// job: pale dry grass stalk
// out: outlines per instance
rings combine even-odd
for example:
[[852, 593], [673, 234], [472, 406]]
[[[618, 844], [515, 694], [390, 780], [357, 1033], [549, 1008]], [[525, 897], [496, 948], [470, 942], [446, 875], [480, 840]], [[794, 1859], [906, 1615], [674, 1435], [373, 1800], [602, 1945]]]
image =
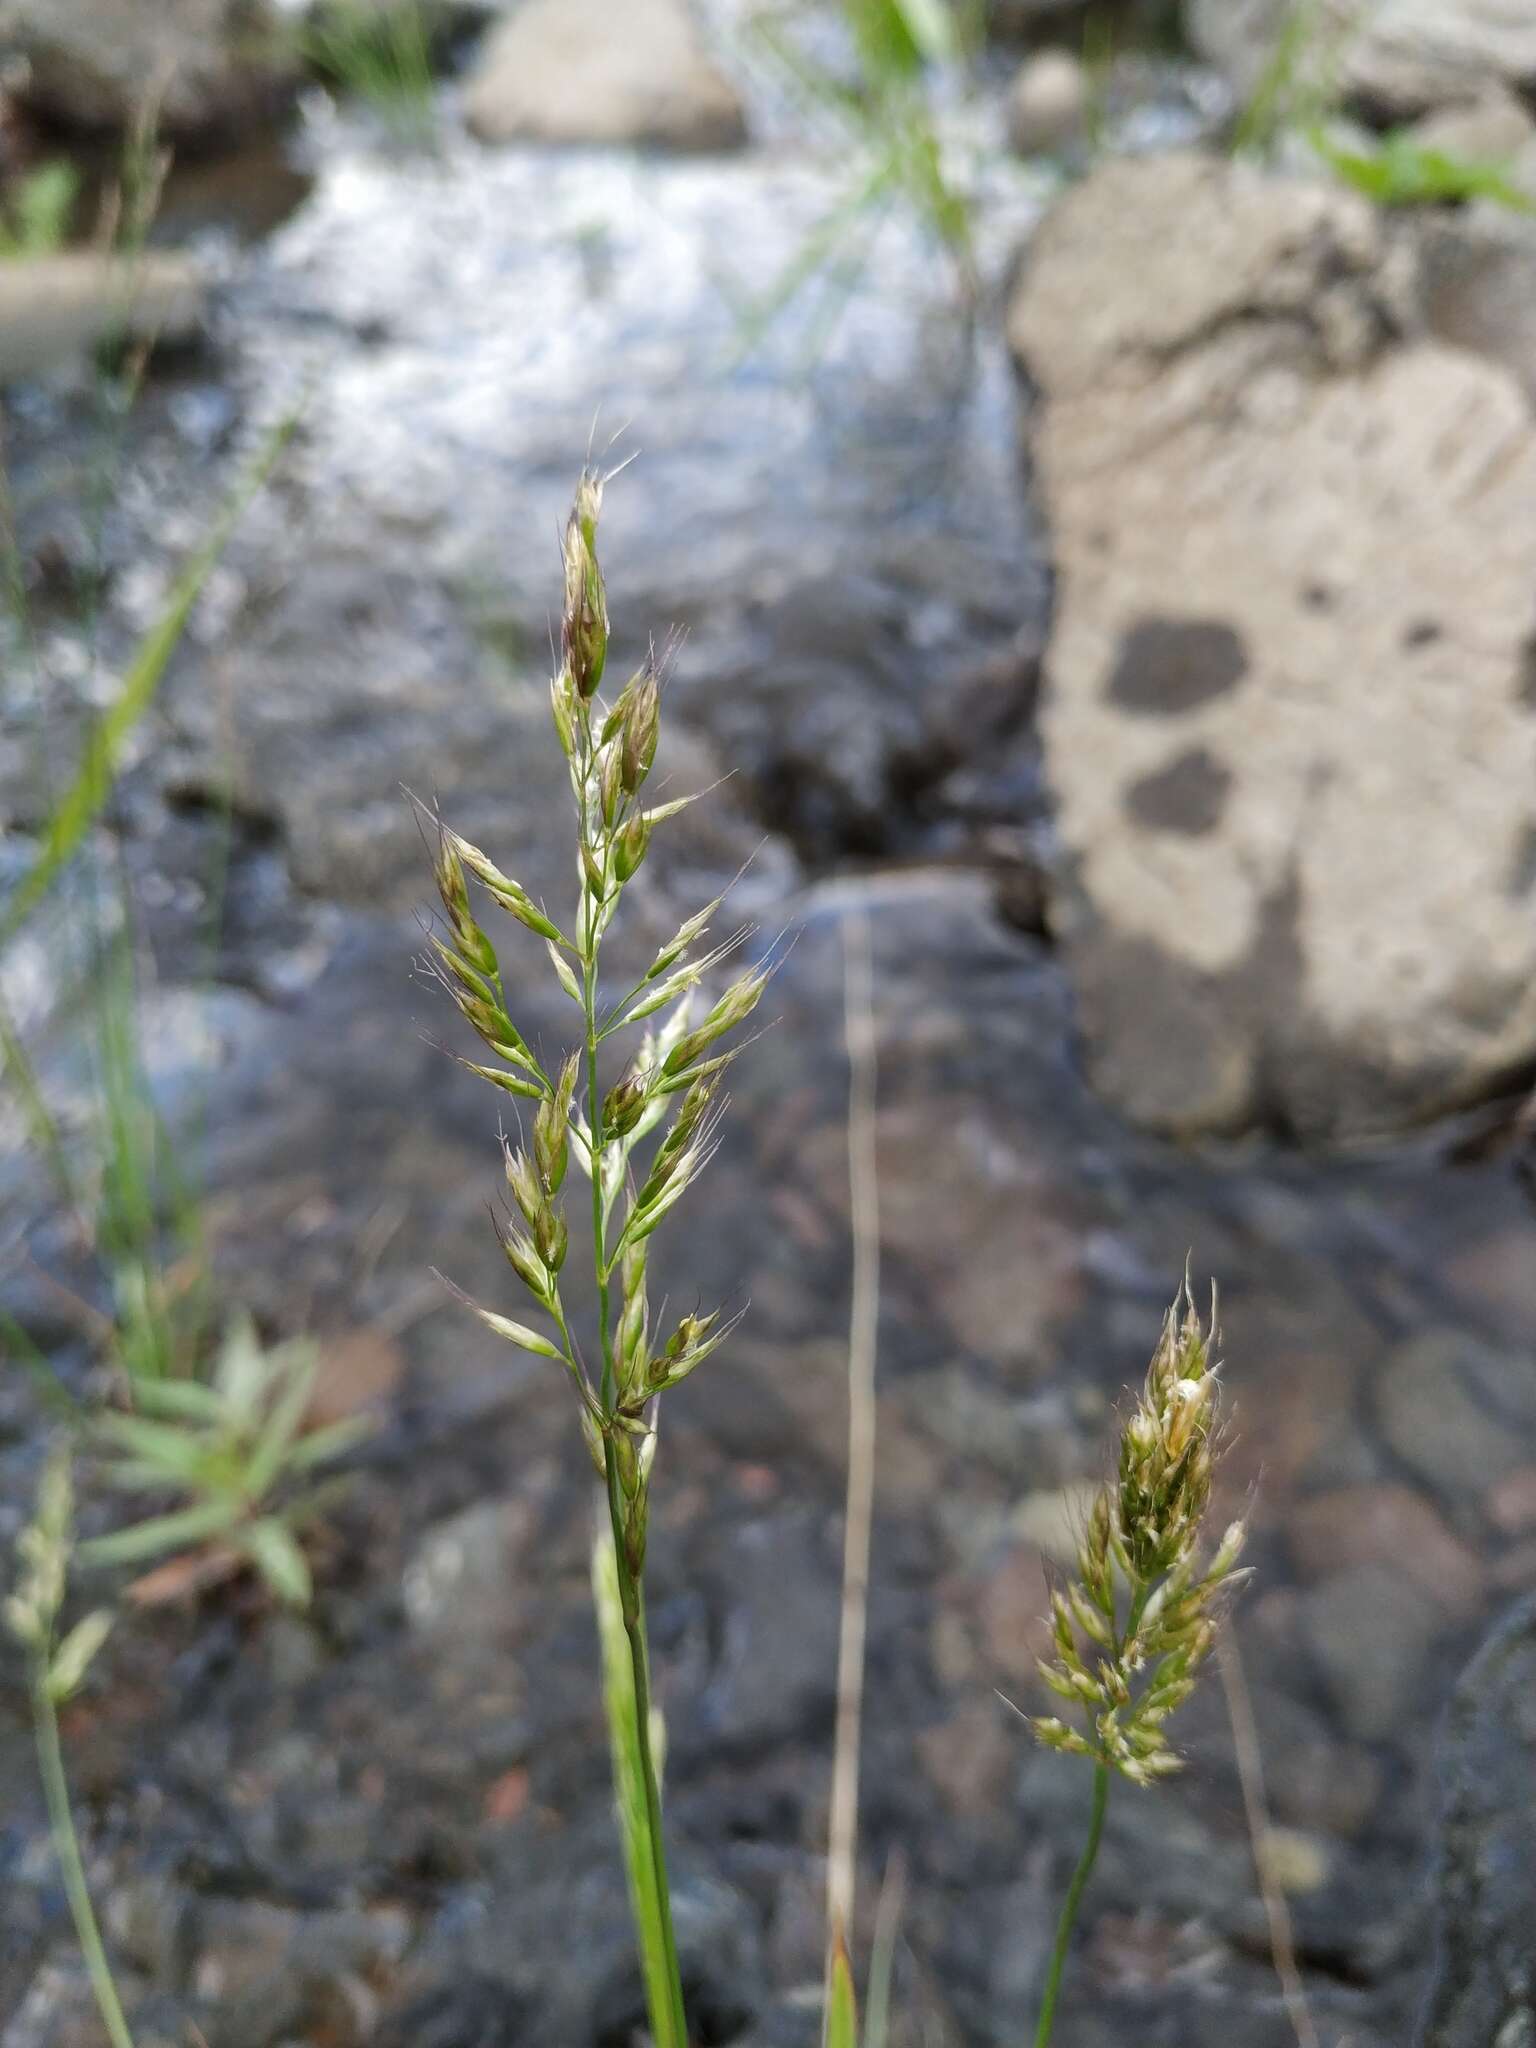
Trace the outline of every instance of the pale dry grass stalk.
[[1217, 1663], [1224, 1689], [1254, 1865], [1267, 1918], [1272, 1958], [1298, 2048], [1322, 2048], [1298, 1966], [1289, 1906], [1274, 1869], [1261, 1749], [1245, 1670], [1235, 1638], [1229, 1634], [1218, 1644]]
[[852, 1254], [852, 1287], [848, 1357], [849, 1425], [835, 1743], [830, 1817], [827, 1896], [829, 1959], [851, 1932], [855, 1904], [860, 1761], [877, 1431], [876, 1365], [880, 1279], [879, 1200], [875, 1120], [877, 1076], [871, 931], [867, 912], [856, 906], [841, 921], [844, 974], [845, 1039], [849, 1076], [848, 1144]]

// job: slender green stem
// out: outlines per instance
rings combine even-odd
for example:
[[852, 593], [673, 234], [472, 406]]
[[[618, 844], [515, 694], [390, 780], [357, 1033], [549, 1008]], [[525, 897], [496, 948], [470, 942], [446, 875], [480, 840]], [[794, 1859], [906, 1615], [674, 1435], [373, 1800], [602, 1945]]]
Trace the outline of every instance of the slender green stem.
[[[1098, 1854], [1107, 1805], [1111, 1773], [1108, 1763], [1096, 1762], [1088, 1835], [1060, 1915], [1035, 2038], [1035, 2048], [1048, 2048], [1063, 1971], [1079, 1906]], [[1149, 1582], [1136, 1586], [1123, 1634], [1118, 1638], [1116, 1651], [1135, 1636], [1153, 1588]]]
[[85, 1960], [96, 2002], [113, 2048], [134, 2048], [133, 2040], [119, 2000], [93, 1908], [72, 1815], [54, 1702], [49, 1693], [45, 1660], [34, 1657], [31, 1689], [37, 1750], [53, 1842], [80, 1947]]
[[[604, 1446], [607, 1497], [614, 1541], [621, 1608], [631, 1659], [635, 1723], [657, 1904], [666, 2002], [653, 1995], [650, 2016], [655, 2048], [689, 2048], [662, 1830], [661, 1797], [651, 1738], [649, 1663], [642, 1584], [631, 1568], [626, 1551], [624, 1500], [611, 1433], [605, 1433]], [[592, 1210], [595, 1269], [602, 1348], [601, 1406], [605, 1416], [612, 1417], [617, 1396], [609, 1298], [609, 1268], [602, 1185], [604, 1139], [598, 1061], [596, 906], [587, 923], [583, 989], [589, 1120], [592, 1145]], [[642, 1953], [642, 1974], [651, 1982]]]
[[651, 2019], [656, 2048], [688, 2048], [688, 2035], [662, 1828], [661, 1796], [652, 1741], [649, 1661], [642, 1584], [632, 1580], [617, 1533], [619, 1582], [632, 1668], [636, 1720], [663, 1955], [661, 1959], [667, 1984], [667, 2010], [652, 2010]]
[[1069, 1887], [1059, 1920], [1035, 2037], [1034, 2048], [1048, 2048], [1051, 2039], [1060, 1984], [1074, 1926], [1082, 1896], [1094, 1866], [1101, 1840], [1110, 1785], [1110, 1768], [1101, 1761], [1095, 1765], [1092, 1805], [1086, 1842]]

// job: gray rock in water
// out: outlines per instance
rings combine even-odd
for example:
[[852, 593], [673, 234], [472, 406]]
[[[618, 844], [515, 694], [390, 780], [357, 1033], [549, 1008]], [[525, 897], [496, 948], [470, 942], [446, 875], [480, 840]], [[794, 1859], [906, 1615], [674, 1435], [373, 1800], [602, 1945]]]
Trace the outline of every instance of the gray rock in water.
[[[1447, 341], [1501, 364], [1521, 381], [1536, 404], [1536, 220], [1488, 201], [1466, 208], [1436, 210], [1426, 217], [1421, 233], [1426, 316], [1433, 331]], [[1536, 148], [1529, 148], [1515, 166], [1515, 176], [1536, 198]]]
[[98, 251], [72, 251], [0, 266], [0, 380], [32, 375], [120, 338], [179, 343], [190, 339], [200, 330], [205, 312], [205, 293], [198, 267], [181, 253], [151, 252], [126, 261]]
[[1517, 93], [1500, 83], [1481, 93], [1475, 100], [1457, 103], [1426, 115], [1411, 126], [1411, 139], [1417, 147], [1476, 164], [1496, 164], [1510, 169], [1518, 181], [1516, 161], [1536, 137], [1536, 122]]
[[1507, 1616], [1472, 1662], [1452, 1699], [1442, 1771], [1445, 1788], [1444, 1851], [1441, 1873], [1440, 1955], [1421, 2048], [1529, 2048], [1536, 2039], [1536, 1598], [1526, 1598]]
[[0, 0], [0, 58], [14, 69], [6, 90], [20, 103], [65, 126], [88, 130], [125, 128], [151, 107], [161, 136], [207, 140], [272, 111], [297, 79], [296, 47], [267, 0]]
[[[1536, 83], [1536, 12], [1516, 0], [1323, 0], [1296, 58], [1302, 71], [1384, 117], [1398, 118], [1472, 99], [1490, 86], [1501, 83], [1527, 89]], [[1245, 97], [1260, 84], [1293, 11], [1292, 0], [1185, 0], [1185, 29], [1194, 48], [1225, 71]]]
[[745, 115], [732, 85], [710, 60], [684, 0], [629, 0], [619, 9], [606, 0], [528, 0], [488, 39], [466, 93], [466, 115], [471, 131], [488, 142], [530, 139], [562, 143], [647, 144], [682, 149], [712, 150], [737, 146], [745, 139]]
[[1008, 133], [1011, 146], [1021, 155], [1051, 154], [1081, 137], [1087, 120], [1090, 82], [1083, 62], [1067, 50], [1046, 50], [1023, 62], [1010, 89], [1008, 104]]
[[1271, 1121], [1314, 1135], [1360, 1134], [1414, 1123], [1493, 1087], [1536, 1050], [1536, 734], [1528, 656], [1536, 628], [1536, 424], [1521, 385], [1505, 367], [1421, 337], [1416, 252], [1355, 194], [1188, 155], [1106, 165], [1071, 194], [1041, 228], [1010, 311], [1010, 338], [1040, 390], [1035, 451], [1060, 572], [1041, 724], [1068, 866], [1051, 911], [1068, 953], [1097, 1085], [1138, 1120], [1175, 1131], [1234, 1130]]

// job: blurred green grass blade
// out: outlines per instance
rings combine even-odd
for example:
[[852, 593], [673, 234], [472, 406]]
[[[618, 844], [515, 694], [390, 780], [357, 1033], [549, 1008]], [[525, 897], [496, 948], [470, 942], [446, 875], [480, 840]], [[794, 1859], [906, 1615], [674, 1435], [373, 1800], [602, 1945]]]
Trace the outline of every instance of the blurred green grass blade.
[[156, 1422], [134, 1415], [107, 1413], [97, 1423], [97, 1433], [128, 1453], [132, 1459], [161, 1468], [166, 1483], [195, 1485], [205, 1476], [208, 1454], [202, 1439], [179, 1422]]
[[263, 1348], [253, 1320], [245, 1309], [237, 1309], [230, 1315], [214, 1372], [214, 1383], [223, 1411], [232, 1423], [247, 1426], [255, 1424], [271, 1385], [273, 1367], [268, 1353]]
[[37, 1073], [4, 1002], [0, 1000], [0, 1066], [14, 1088], [33, 1143], [46, 1160], [64, 1206], [82, 1217], [85, 1211], [57, 1122], [44, 1101]]
[[63, 247], [67, 239], [80, 184], [79, 175], [67, 161], [59, 159], [39, 166], [16, 182], [6, 219], [0, 221], [0, 259], [22, 260], [52, 253]]
[[865, 181], [840, 200], [811, 231], [763, 300], [738, 312], [738, 348], [735, 360], [744, 360], [803, 286], [833, 259], [894, 185], [899, 168], [890, 154], [881, 157]]
[[72, 1425], [79, 1425], [84, 1420], [85, 1410], [68, 1390], [58, 1372], [19, 1321], [7, 1311], [0, 1309], [0, 1339], [4, 1339], [3, 1363], [16, 1363], [32, 1377], [45, 1404], [59, 1418]]
[[[927, 59], [924, 47], [908, 11], [906, 0], [844, 0], [845, 10], [867, 81], [874, 85], [888, 87], [893, 82], [911, 80], [920, 74]], [[923, 9], [914, 8], [920, 22]]]
[[284, 1472], [291, 1474], [302, 1473], [339, 1456], [365, 1442], [375, 1433], [376, 1423], [372, 1417], [361, 1415], [342, 1419], [307, 1432], [290, 1448], [283, 1462]]
[[284, 1522], [276, 1517], [265, 1517], [254, 1522], [243, 1532], [241, 1543], [260, 1575], [277, 1597], [290, 1606], [306, 1607], [312, 1596], [312, 1581], [308, 1563], [296, 1539]]
[[1337, 143], [1317, 123], [1307, 134], [1311, 146], [1336, 174], [1379, 205], [1390, 207], [1463, 203], [1481, 198], [1516, 212], [1536, 212], [1536, 201], [1511, 181], [1501, 163], [1458, 157], [1416, 144], [1403, 130], [1388, 132], [1371, 151], [1352, 150]]
[[161, 1463], [145, 1459], [119, 1458], [104, 1465], [98, 1475], [101, 1483], [123, 1492], [152, 1492], [163, 1493], [178, 1488], [182, 1483], [171, 1478]]
[[937, 63], [951, 61], [959, 55], [960, 40], [955, 17], [947, 0], [890, 0], [890, 4], [901, 19], [910, 42], [925, 60]]
[[306, 1346], [277, 1353], [287, 1372], [287, 1385], [281, 1384], [264, 1424], [246, 1470], [246, 1484], [253, 1499], [263, 1498], [281, 1470], [312, 1399], [319, 1361], [317, 1347]]
[[137, 990], [127, 935], [114, 944], [97, 980], [97, 1077], [104, 1122], [102, 1172], [96, 1238], [113, 1271], [118, 1347], [134, 1379], [164, 1377], [172, 1370], [174, 1340], [156, 1248], [159, 1206], [156, 1191], [163, 1136], [143, 1068], [138, 1028]]
[[656, 1860], [652, 1851], [629, 1646], [624, 1626], [612, 1534], [605, 1517], [595, 1539], [592, 1560], [592, 1582], [601, 1648], [604, 1704], [608, 1725], [618, 1821], [653, 2033], [656, 2039], [670, 2039], [671, 1990], [661, 1907], [656, 1885]]
[[887, 2048], [894, 1963], [905, 1895], [905, 1864], [899, 1850], [890, 1859], [877, 1903], [875, 1925], [871, 1944], [863, 2048]]
[[200, 1382], [188, 1379], [165, 1379], [134, 1386], [133, 1397], [136, 1409], [145, 1416], [217, 1425], [222, 1412], [219, 1397], [213, 1389]]
[[230, 497], [206, 542], [180, 576], [165, 612], [144, 637], [127, 672], [119, 695], [92, 732], [74, 779], [52, 812], [37, 859], [12, 895], [0, 917], [0, 945], [7, 943], [47, 894], [56, 877], [75, 852], [109, 797], [123, 749], [136, 726], [151, 706], [196, 601], [256, 492], [261, 488], [297, 426], [299, 414], [288, 414], [270, 433], [252, 465]]
[[205, 1502], [193, 1507], [141, 1522], [108, 1536], [91, 1539], [79, 1545], [79, 1555], [86, 1564], [105, 1566], [136, 1564], [169, 1551], [192, 1547], [228, 1532], [238, 1519], [239, 1508], [229, 1502]]
[[840, 1931], [835, 1937], [829, 1967], [824, 2028], [824, 2048], [858, 2048], [857, 2005], [851, 1965], [845, 1942]]

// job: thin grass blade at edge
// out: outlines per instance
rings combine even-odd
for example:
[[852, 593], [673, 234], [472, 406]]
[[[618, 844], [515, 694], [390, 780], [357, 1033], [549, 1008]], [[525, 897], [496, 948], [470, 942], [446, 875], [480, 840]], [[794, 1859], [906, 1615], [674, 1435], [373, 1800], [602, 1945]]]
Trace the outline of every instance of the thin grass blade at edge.
[[857, 904], [842, 919], [846, 1049], [849, 1073], [848, 1154], [853, 1247], [848, 1364], [849, 1438], [835, 1740], [829, 1824], [827, 1903], [828, 1937], [824, 2041], [827, 2048], [854, 2041], [856, 2017], [846, 1939], [853, 1922], [856, 1884], [860, 1758], [865, 1674], [867, 1607], [875, 1481], [877, 1420], [877, 1350], [880, 1285], [880, 1230], [875, 1118], [878, 1097], [872, 932], [867, 910]]

